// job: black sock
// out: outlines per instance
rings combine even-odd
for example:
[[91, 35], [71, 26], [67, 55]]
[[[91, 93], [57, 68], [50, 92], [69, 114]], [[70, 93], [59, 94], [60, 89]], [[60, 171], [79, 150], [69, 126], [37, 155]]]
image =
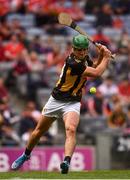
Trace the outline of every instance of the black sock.
[[69, 156], [65, 156], [64, 161], [67, 161], [70, 165], [71, 157]]
[[28, 157], [30, 155], [32, 150], [30, 150], [26, 148], [25, 151], [25, 153]]

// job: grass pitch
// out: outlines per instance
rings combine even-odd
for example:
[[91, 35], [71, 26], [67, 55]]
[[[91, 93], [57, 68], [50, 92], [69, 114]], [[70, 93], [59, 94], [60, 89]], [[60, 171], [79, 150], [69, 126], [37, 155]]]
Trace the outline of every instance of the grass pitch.
[[61, 174], [58, 172], [49, 172], [37, 171], [19, 172], [20, 171], [14, 172], [0, 172], [0, 179], [34, 179], [68, 179], [102, 179], [130, 179], [130, 170], [98, 170], [96, 171], [92, 171], [86, 172], [88, 171], [78, 172], [69, 172], [69, 174]]

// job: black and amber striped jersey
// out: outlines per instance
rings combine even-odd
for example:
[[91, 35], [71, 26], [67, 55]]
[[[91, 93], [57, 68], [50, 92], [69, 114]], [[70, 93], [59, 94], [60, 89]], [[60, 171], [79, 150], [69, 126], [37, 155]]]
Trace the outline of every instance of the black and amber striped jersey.
[[86, 68], [86, 66], [92, 66], [93, 64], [94, 63], [90, 60], [89, 56], [87, 56], [81, 61], [77, 60], [73, 54], [73, 53], [66, 58], [65, 63], [62, 69], [60, 77], [54, 88], [52, 92], [52, 95], [55, 99], [63, 101], [80, 101], [82, 97], [82, 89], [84, 86], [87, 80], [86, 78], [82, 76], [82, 75]]

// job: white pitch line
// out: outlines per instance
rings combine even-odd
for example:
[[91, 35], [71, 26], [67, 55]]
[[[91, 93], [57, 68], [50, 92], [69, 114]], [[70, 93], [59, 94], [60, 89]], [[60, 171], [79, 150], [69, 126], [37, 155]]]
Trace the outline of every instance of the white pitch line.
[[[25, 178], [23, 179], [19, 177], [15, 177], [17, 178], [12, 178], [9, 180], [40, 180], [44, 178], [39, 179], [35, 179]], [[72, 179], [64, 178], [67, 180], [104, 180], [102, 179]], [[103, 179], [106, 180], [116, 180], [115, 178], [110, 178], [112, 179]], [[60, 179], [53, 179], [56, 180], [62, 180]], [[120, 179], [118, 178], [117, 180], [123, 180], [121, 179]], [[122, 179], [124, 180], [128, 180], [129, 179]], [[50, 180], [48, 179], [43, 179], [46, 180]], [[3, 180], [5, 180], [4, 178]], [[1, 178], [1, 180], [2, 180], [2, 179]], [[64, 179], [63, 178], [63, 180], [64, 180]]]

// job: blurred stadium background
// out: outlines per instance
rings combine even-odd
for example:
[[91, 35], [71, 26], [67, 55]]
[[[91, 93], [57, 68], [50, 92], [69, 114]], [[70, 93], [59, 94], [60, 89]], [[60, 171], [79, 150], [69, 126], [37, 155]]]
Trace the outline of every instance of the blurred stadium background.
[[[84, 97], [82, 101], [81, 114], [81, 119], [77, 135], [77, 147], [71, 165], [71, 169], [76, 171], [100, 169], [130, 169], [130, 158], [129, 154], [130, 150], [130, 22], [130, 0], [79, 0], [0, 0], [0, 172], [6, 172], [10, 170], [10, 164], [23, 150], [30, 134], [36, 125], [42, 108], [49, 96], [59, 74], [65, 58], [71, 50], [71, 37], [77, 33], [67, 27], [63, 27], [57, 23], [57, 15], [61, 12], [68, 12], [86, 32], [93, 37], [94, 40], [107, 46], [112, 52], [117, 54], [116, 59], [112, 61], [108, 69], [101, 78], [88, 81], [84, 90]], [[59, 170], [59, 164], [63, 157], [64, 134], [62, 120], [58, 119], [47, 133], [42, 136], [38, 145], [34, 151], [31, 160], [25, 164], [21, 170], [41, 170], [54, 171]], [[93, 59], [97, 58], [97, 53], [95, 48], [90, 43], [90, 55]], [[88, 92], [91, 86], [97, 86], [97, 93], [92, 95]]]

